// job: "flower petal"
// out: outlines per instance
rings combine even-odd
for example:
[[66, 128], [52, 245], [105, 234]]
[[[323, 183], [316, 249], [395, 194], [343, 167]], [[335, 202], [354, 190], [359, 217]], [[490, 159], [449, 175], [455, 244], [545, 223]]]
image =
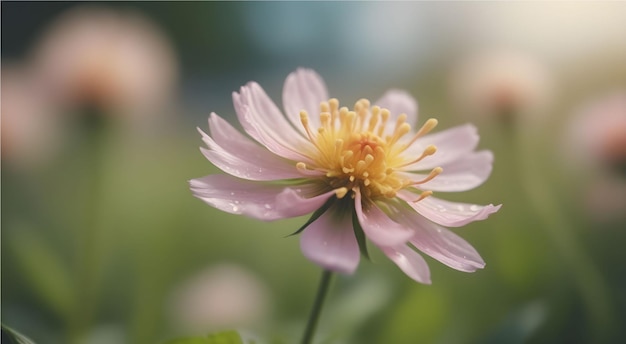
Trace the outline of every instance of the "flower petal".
[[418, 202], [412, 202], [418, 197], [414, 194], [407, 191], [400, 191], [397, 196], [405, 201], [420, 214], [430, 220], [443, 226], [450, 227], [460, 227], [472, 222], [485, 219], [491, 214], [495, 213], [500, 209], [501, 205], [495, 206], [491, 204], [485, 206], [463, 203], [452, 202], [433, 197], [427, 197]]
[[[403, 113], [407, 115], [407, 122], [412, 126], [417, 125], [418, 113], [418, 105], [416, 101], [407, 91], [395, 89], [390, 89], [380, 99], [373, 103], [379, 107], [389, 109], [391, 116], [388, 123], [392, 123], [399, 115]], [[393, 126], [389, 125], [387, 134], [391, 134], [393, 131]]]
[[300, 242], [301, 249], [305, 257], [324, 268], [330, 270], [350, 274], [356, 270], [360, 259], [360, 253], [359, 248], [352, 225], [350, 214], [346, 214], [331, 208], [306, 228], [302, 234]]
[[321, 207], [329, 198], [336, 194], [332, 191], [320, 194], [316, 185], [309, 184], [286, 187], [282, 185], [275, 185], [244, 180], [221, 174], [219, 175], [210, 175], [190, 181], [190, 188], [195, 197], [220, 210], [234, 214], [241, 214], [262, 220], [267, 221], [300, 216], [310, 213]]
[[409, 156], [420, 156], [426, 147], [430, 145], [434, 145], [438, 148], [434, 155], [427, 157], [416, 164], [408, 166], [405, 170], [419, 170], [430, 169], [447, 164], [474, 150], [478, 144], [479, 138], [476, 127], [470, 124], [465, 124], [442, 131], [426, 135], [418, 139], [411, 147], [407, 148], [406, 153]]
[[274, 103], [267, 95], [260, 85], [254, 82], [250, 82], [245, 86], [241, 87], [240, 93], [233, 92], [233, 102], [238, 118], [244, 129], [250, 136], [265, 146], [274, 153], [282, 157], [296, 161], [310, 162], [311, 160], [302, 153], [300, 148], [308, 146], [312, 144], [298, 131], [289, 123]]
[[416, 248], [435, 259], [450, 267], [460, 271], [473, 272], [484, 267], [485, 263], [476, 250], [466, 241], [449, 230], [427, 220], [423, 217], [415, 212], [405, 209], [398, 209], [394, 216], [397, 221], [412, 227], [415, 231], [415, 235], [410, 241]]
[[313, 128], [317, 128], [321, 125], [319, 116], [320, 110], [320, 103], [329, 100], [328, 91], [323, 79], [314, 71], [310, 69], [298, 68], [297, 70], [289, 74], [284, 83], [282, 100], [286, 116], [303, 135], [307, 135], [300, 121], [300, 112], [304, 109], [309, 115], [310, 124]]
[[355, 189], [355, 209], [360, 224], [367, 237], [375, 244], [383, 246], [391, 246], [406, 243], [409, 238], [413, 236], [413, 231], [409, 228], [397, 223], [392, 220], [372, 202], [362, 199], [359, 189]]
[[202, 152], [209, 161], [225, 172], [237, 177], [252, 180], [275, 180], [297, 178], [303, 177], [296, 168], [294, 163], [279, 157], [244, 136], [216, 114], [212, 112], [209, 121], [212, 137], [198, 129], [209, 149], [201, 148]]
[[391, 260], [407, 275], [415, 281], [425, 284], [431, 284], [430, 273], [429, 267], [423, 257], [406, 245], [400, 245], [393, 247], [380, 247], [383, 253]]
[[[455, 161], [443, 166], [443, 172], [432, 180], [419, 185], [420, 189], [446, 192], [463, 191], [472, 189], [480, 185], [487, 180], [492, 170], [493, 154], [489, 151], [481, 151], [469, 154]], [[427, 174], [409, 173], [402, 173], [408, 178], [414, 181], [418, 181], [426, 178]]]

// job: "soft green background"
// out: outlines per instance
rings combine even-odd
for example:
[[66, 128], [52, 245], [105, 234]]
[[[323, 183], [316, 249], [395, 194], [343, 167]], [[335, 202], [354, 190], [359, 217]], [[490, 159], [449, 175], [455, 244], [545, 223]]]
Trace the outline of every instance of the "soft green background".
[[[325, 78], [332, 95], [348, 103], [364, 96], [373, 100], [390, 87], [406, 88], [419, 100], [421, 116], [437, 116], [440, 130], [472, 120], [479, 128], [481, 147], [495, 152], [493, 176], [481, 188], [447, 198], [466, 202], [505, 204], [492, 218], [455, 230], [475, 246], [487, 263], [485, 269], [473, 274], [458, 273], [429, 258], [433, 285], [416, 284], [374, 250], [371, 262], [363, 260], [356, 274], [335, 279], [316, 338], [323, 343], [614, 343], [626, 340], [626, 250], [626, 222], [623, 215], [612, 221], [598, 221], [584, 209], [586, 179], [561, 164], [559, 147], [572, 111], [586, 100], [626, 85], [626, 29], [616, 18], [626, 18], [625, 3], [292, 3], [116, 3], [103, 6], [137, 10], [156, 22], [174, 46], [180, 65], [180, 83], [166, 124], [139, 133], [103, 119], [97, 127], [73, 125], [68, 143], [47, 163], [25, 171], [2, 159], [2, 321], [40, 343], [68, 343], [70, 336], [78, 343], [159, 343], [183, 334], [174, 324], [168, 302], [179, 283], [205, 268], [221, 262], [237, 263], [255, 273], [269, 289], [271, 308], [263, 322], [243, 329], [268, 342], [293, 343], [298, 339], [315, 293], [319, 269], [300, 255], [297, 237], [284, 237], [302, 225], [304, 218], [265, 223], [216, 211], [190, 195], [186, 180], [218, 172], [197, 150], [202, 143], [194, 127], [206, 127], [206, 117], [212, 110], [233, 121], [230, 93], [250, 80], [258, 81], [279, 104], [283, 78], [298, 66], [313, 67]], [[533, 126], [489, 118], [471, 119], [452, 105], [447, 84], [454, 64], [473, 53], [492, 48], [509, 48], [535, 55], [548, 66], [557, 86], [556, 99]], [[34, 43], [60, 13], [79, 4], [2, 2], [2, 61], [25, 59]]]

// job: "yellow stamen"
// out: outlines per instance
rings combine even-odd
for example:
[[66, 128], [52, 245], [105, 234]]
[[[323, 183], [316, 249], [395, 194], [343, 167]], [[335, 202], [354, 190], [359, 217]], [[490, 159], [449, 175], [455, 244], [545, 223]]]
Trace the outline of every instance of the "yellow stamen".
[[382, 137], [386, 124], [390, 116], [390, 114], [389, 110], [383, 108], [380, 113], [381, 115], [381, 123], [378, 129], [377, 135], [380, 137]]
[[319, 176], [322, 172], [315, 170], [308, 169], [306, 164], [303, 162], [299, 162], [296, 164], [296, 168], [301, 174], [309, 176]]
[[428, 176], [423, 179], [419, 181], [412, 182], [411, 184], [413, 185], [417, 185], [425, 183], [433, 179], [443, 171], [443, 168], [439, 167], [437, 167], [432, 170], [431, 171]]
[[340, 199], [342, 199], [348, 192], [349, 191], [348, 188], [344, 187], [340, 187], [342, 188], [335, 189], [335, 193], [337, 198]]
[[433, 193], [433, 191], [429, 191], [431, 190], [427, 191], [423, 191], [420, 195], [419, 198], [413, 201], [414, 202], [418, 202], [426, 198], [427, 197], [431, 196]]
[[373, 132], [374, 129], [378, 123], [380, 114], [380, 107], [376, 106], [374, 106], [371, 111], [372, 111], [372, 113], [369, 124], [368, 130], [369, 132]]
[[309, 126], [309, 121], [308, 114], [306, 111], [302, 110], [300, 113], [300, 120], [307, 134], [310, 141], [314, 143], [315, 143], [315, 139], [313, 137], [311, 130]]
[[438, 122], [436, 119], [430, 117], [418, 131], [411, 140], [410, 142], [403, 146], [402, 150], [404, 150], [413, 144], [418, 138], [423, 136], [425, 135], [437, 126]]
[[401, 165], [401, 166], [398, 167], [405, 167], [416, 163], [424, 159], [425, 157], [433, 155], [437, 150], [436, 146], [432, 145], [429, 145], [418, 158], [414, 160]]
[[[316, 151], [307, 151], [311, 161], [297, 163], [296, 168], [303, 174], [319, 176], [327, 186], [335, 191], [338, 198], [342, 198], [352, 190], [359, 190], [364, 197], [372, 198], [383, 197], [396, 197], [397, 192], [402, 189], [425, 183], [433, 179], [443, 170], [439, 167], [434, 169], [421, 181], [410, 181], [406, 174], [400, 173], [405, 167], [416, 163], [434, 154], [437, 150], [434, 145], [427, 146], [418, 157], [406, 155], [406, 149], [418, 138], [426, 134], [436, 126], [437, 120], [429, 119], [410, 140], [400, 140], [411, 131], [411, 125], [406, 122], [407, 114], [399, 114], [396, 121], [389, 123], [391, 116], [390, 110], [373, 105], [366, 99], [360, 99], [355, 103], [352, 111], [345, 106], [341, 107], [337, 99], [333, 98], [320, 103], [319, 128], [312, 128], [309, 114], [305, 111], [300, 111], [300, 120], [308, 139], [315, 147]], [[427, 197], [430, 192], [424, 192], [422, 196]]]

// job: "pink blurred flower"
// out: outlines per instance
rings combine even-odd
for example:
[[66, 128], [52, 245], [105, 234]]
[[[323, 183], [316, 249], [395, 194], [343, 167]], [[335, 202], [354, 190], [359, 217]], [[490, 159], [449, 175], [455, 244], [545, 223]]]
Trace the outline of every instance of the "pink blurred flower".
[[483, 53], [464, 60], [457, 68], [451, 76], [451, 95], [460, 111], [472, 116], [497, 118], [501, 116], [522, 115], [520, 119], [529, 119], [529, 114], [535, 114], [549, 103], [553, 96], [553, 85], [547, 69], [541, 63], [526, 55], [512, 52], [496, 51]]
[[1, 106], [2, 128], [1, 140], [2, 144], [2, 157], [3, 161], [9, 160], [13, 166], [20, 168], [28, 168], [47, 161], [53, 156], [53, 152], [60, 147], [62, 135], [62, 124], [55, 117], [50, 114], [52, 106], [50, 101], [42, 91], [29, 69], [23, 66], [9, 62], [3, 61], [2, 68], [2, 95]]
[[256, 82], [250, 82], [232, 95], [239, 122], [251, 139], [243, 135], [214, 112], [209, 117], [209, 135], [199, 130], [208, 148], [200, 148], [206, 158], [226, 173], [190, 180], [190, 186], [194, 195], [210, 205], [224, 211], [268, 221], [300, 216], [314, 212], [311, 219], [304, 225], [300, 243], [303, 255], [323, 268], [343, 273], [353, 273], [358, 266], [361, 250], [365, 249], [364, 235], [378, 247], [410, 277], [419, 282], [430, 283], [430, 271], [425, 261], [415, 248], [449, 266], [460, 271], [472, 272], [484, 266], [483, 259], [468, 242], [441, 226], [458, 227], [477, 220], [482, 220], [498, 210], [500, 206], [457, 203], [430, 197], [433, 191], [451, 192], [469, 190], [483, 183], [491, 173], [493, 156], [490, 151], [475, 151], [479, 138], [473, 125], [463, 125], [436, 134], [426, 135], [438, 122], [431, 118], [416, 132], [409, 123], [417, 122], [417, 103], [407, 92], [391, 89], [372, 105], [365, 98], [356, 102], [353, 110], [340, 106], [337, 99], [329, 99], [327, 88], [320, 76], [312, 70], [298, 69], [287, 77], [283, 90], [284, 115]]
[[41, 81], [52, 95], [69, 106], [87, 103], [94, 104], [110, 111], [134, 115], [152, 114], [171, 98], [174, 85], [177, 75], [176, 57], [168, 41], [152, 22], [137, 13], [126, 11], [117, 11], [95, 6], [83, 6], [69, 11], [60, 16], [49, 29], [35, 49], [33, 59], [34, 68], [41, 77]]
[[238, 265], [225, 263], [210, 267], [194, 276], [184, 283], [175, 291], [172, 301], [172, 314], [174, 322], [183, 330], [194, 333], [205, 333], [210, 330], [226, 329], [241, 326], [251, 326], [259, 323], [268, 316], [270, 309], [269, 295], [266, 286], [251, 272]]
[[603, 95], [598, 98], [587, 102], [578, 109], [573, 117], [566, 127], [562, 146], [568, 169], [581, 172], [584, 177], [579, 183], [585, 195], [582, 200], [586, 209], [594, 219], [603, 222], [626, 219], [626, 90], [619, 90]]
[[626, 91], [620, 90], [611, 93], [589, 102], [579, 108], [567, 128], [567, 140], [566, 145], [568, 157], [575, 161], [583, 163], [589, 167], [593, 166], [597, 168], [622, 165], [626, 164]]

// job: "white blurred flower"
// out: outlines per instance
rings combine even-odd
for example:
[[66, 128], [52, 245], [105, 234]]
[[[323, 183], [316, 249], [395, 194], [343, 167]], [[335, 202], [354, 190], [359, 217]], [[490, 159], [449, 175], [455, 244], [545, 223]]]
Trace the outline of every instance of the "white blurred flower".
[[34, 51], [33, 62], [47, 90], [70, 106], [79, 106], [86, 103], [100, 106], [110, 111], [136, 115], [143, 115], [156, 111], [171, 99], [174, 85], [177, 78], [177, 65], [173, 50], [168, 41], [150, 21], [137, 13], [117, 11], [93, 6], [75, 8], [60, 16], [44, 36]]
[[553, 82], [544, 65], [528, 56], [511, 52], [501, 51], [495, 51], [485, 53], [466, 59], [452, 72], [450, 89], [452, 97], [460, 112], [473, 116], [498, 117], [515, 115], [519, 120], [532, 119], [543, 108], [548, 105], [553, 95]]
[[266, 286], [251, 272], [238, 265], [230, 264], [219, 264], [206, 269], [182, 284], [174, 293], [172, 307], [172, 319], [182, 331], [196, 333], [205, 333], [210, 330], [237, 328], [258, 324], [267, 317], [270, 310], [269, 296]]
[[10, 161], [13, 166], [20, 168], [33, 167], [51, 157], [53, 151], [59, 147], [59, 141], [61, 137], [59, 121], [52, 114], [50, 103], [36, 83], [28, 69], [11, 63], [3, 62], [1, 84], [2, 91], [1, 106], [2, 130], [1, 136], [3, 161]]

